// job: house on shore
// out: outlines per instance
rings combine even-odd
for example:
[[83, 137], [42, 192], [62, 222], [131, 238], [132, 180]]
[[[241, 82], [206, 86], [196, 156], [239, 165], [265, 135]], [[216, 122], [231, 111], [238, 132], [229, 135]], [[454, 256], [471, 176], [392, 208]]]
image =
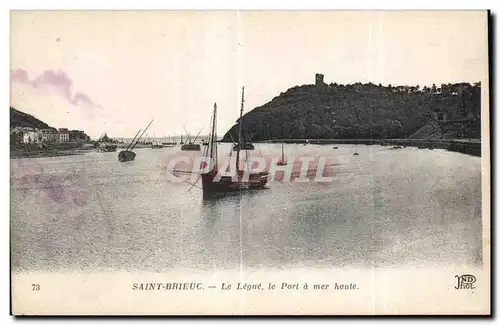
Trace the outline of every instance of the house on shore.
[[71, 131], [66, 128], [62, 128], [58, 129], [52, 128], [38, 129], [30, 127], [13, 127], [10, 132], [10, 144], [29, 143], [55, 143], [78, 142], [84, 142], [89, 140], [89, 137], [83, 131], [79, 130], [71, 130]]
[[59, 138], [59, 142], [69, 142], [69, 130], [66, 128], [59, 128], [58, 132]]
[[47, 128], [47, 129], [43, 129], [41, 130], [42, 134], [42, 142], [47, 143], [51, 143], [58, 142], [59, 138], [59, 134], [56, 128]]
[[15, 128], [11, 129], [10, 135], [11, 143], [41, 143], [42, 141], [42, 134], [40, 130], [34, 128], [28, 127], [13, 127]]

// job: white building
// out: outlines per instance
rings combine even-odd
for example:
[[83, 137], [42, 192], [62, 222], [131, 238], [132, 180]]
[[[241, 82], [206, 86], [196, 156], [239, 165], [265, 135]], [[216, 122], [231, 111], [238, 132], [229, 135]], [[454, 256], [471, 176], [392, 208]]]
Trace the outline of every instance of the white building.
[[53, 129], [43, 129], [41, 130], [42, 136], [42, 142], [55, 142], [59, 141], [59, 136], [57, 131]]
[[42, 142], [42, 135], [40, 131], [36, 129], [27, 128], [23, 130], [23, 142], [26, 143], [38, 143]]
[[68, 142], [69, 140], [69, 130], [66, 128], [60, 128], [59, 131], [59, 136], [58, 141], [61, 142]]

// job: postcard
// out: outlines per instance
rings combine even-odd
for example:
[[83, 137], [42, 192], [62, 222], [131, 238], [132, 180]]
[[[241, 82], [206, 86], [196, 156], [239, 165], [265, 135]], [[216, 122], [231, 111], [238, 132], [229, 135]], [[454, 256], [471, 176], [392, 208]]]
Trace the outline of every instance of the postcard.
[[490, 315], [490, 152], [488, 39], [489, 11], [251, 11], [247, 10], [55, 11], [11, 11], [10, 122], [10, 195], [11, 313], [16, 316], [33, 315]]

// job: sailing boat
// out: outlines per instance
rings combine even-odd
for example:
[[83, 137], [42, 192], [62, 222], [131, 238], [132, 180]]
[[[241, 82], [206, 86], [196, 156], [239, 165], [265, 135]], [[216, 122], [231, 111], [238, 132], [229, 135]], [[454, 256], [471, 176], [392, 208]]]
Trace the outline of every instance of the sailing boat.
[[360, 154], [357, 152], [357, 144], [355, 144], [355, 151], [353, 155], [356, 156]]
[[151, 124], [153, 121], [153, 120], [148, 124], [146, 128], [138, 138], [137, 137], [141, 131], [141, 128], [134, 137], [130, 144], [127, 146], [126, 150], [120, 151], [118, 155], [118, 159], [120, 162], [131, 161], [135, 159], [136, 155], [136, 153], [132, 151]]
[[153, 148], [151, 149], [159, 149], [163, 148], [163, 144], [160, 144], [156, 138], [154, 134], [153, 133], [153, 138], [151, 147]]
[[165, 147], [173, 147], [177, 144], [174, 140], [173, 142], [170, 136], [169, 138], [169, 141], [166, 141], [167, 139], [165, 138], [165, 142], [162, 142], [162, 145]]
[[282, 155], [280, 159], [281, 160], [278, 160], [277, 164], [278, 166], [282, 166], [287, 165], [287, 163], [285, 159], [284, 152], [284, 144], [282, 140]]
[[183, 145], [181, 146], [181, 150], [186, 151], [200, 151], [201, 149], [201, 148], [200, 144], [198, 144], [194, 143], [198, 137], [201, 132], [201, 130], [199, 131], [197, 135], [194, 139], [195, 140], [191, 141], [190, 135], [184, 127], [184, 129], [188, 137], [188, 138], [187, 142]]
[[101, 135], [95, 144], [96, 148], [97, 151], [106, 152], [112, 152], [116, 151], [117, 147], [117, 145], [113, 143], [110, 143], [111, 139], [107, 136], [107, 133], [103, 133], [105, 134]]
[[[277, 165], [280, 166], [285, 166], [287, 163], [285, 159], [284, 152], [284, 144], [283, 139], [281, 142], [281, 144], [282, 154], [280, 160], [278, 160]], [[283, 124], [281, 127], [281, 138], [282, 140], [283, 138]]]
[[[260, 189], [264, 188], [268, 181], [269, 173], [265, 171], [253, 174], [249, 174], [247, 178], [244, 177], [244, 171], [240, 167], [239, 159], [240, 157], [240, 148], [237, 148], [236, 155], [236, 168], [234, 177], [230, 176], [220, 176], [219, 180], [215, 179], [218, 173], [217, 152], [216, 116], [217, 110], [217, 106], [215, 102], [212, 121], [212, 128], [209, 143], [205, 150], [205, 156], [211, 158], [214, 163], [213, 167], [209, 172], [201, 174], [202, 181], [203, 199], [208, 199], [225, 195], [229, 192], [250, 189]], [[243, 87], [240, 117], [242, 115], [244, 102], [244, 89]], [[238, 132], [238, 141], [241, 140], [241, 118], [240, 118]]]

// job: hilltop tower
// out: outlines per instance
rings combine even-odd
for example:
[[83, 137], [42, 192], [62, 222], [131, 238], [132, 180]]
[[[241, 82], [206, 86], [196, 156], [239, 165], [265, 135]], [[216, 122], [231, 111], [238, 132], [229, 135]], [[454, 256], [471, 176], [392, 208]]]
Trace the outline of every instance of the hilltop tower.
[[322, 74], [316, 73], [315, 78], [315, 84], [317, 87], [321, 87], [325, 85], [324, 80], [324, 75]]

